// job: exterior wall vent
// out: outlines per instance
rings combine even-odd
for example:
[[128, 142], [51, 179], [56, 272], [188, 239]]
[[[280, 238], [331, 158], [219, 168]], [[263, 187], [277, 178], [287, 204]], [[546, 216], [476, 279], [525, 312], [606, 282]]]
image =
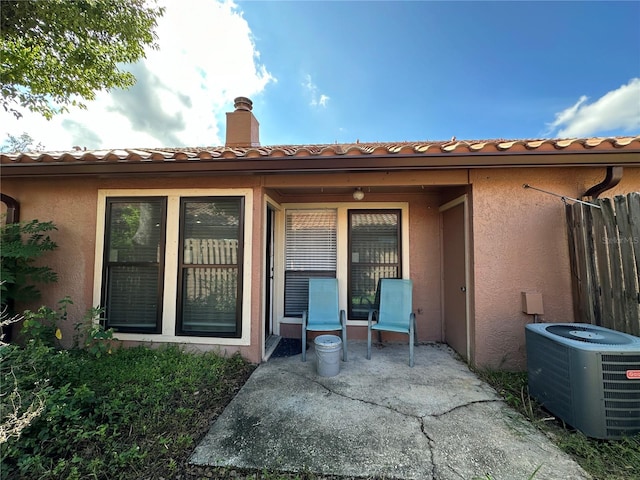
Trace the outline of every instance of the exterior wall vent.
[[525, 330], [528, 371], [529, 394], [553, 414], [589, 437], [604, 439], [615, 439], [640, 433], [640, 338], [602, 327], [581, 323], [566, 323], [558, 324], [541, 323], [527, 325]]

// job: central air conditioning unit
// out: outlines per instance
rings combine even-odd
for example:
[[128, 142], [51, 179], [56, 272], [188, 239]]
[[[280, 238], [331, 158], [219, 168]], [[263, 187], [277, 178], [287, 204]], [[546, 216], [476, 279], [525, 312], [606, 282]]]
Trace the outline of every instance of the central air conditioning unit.
[[581, 323], [542, 323], [526, 325], [526, 341], [529, 394], [554, 415], [591, 438], [615, 439], [640, 433], [640, 338], [628, 334], [593, 325]]

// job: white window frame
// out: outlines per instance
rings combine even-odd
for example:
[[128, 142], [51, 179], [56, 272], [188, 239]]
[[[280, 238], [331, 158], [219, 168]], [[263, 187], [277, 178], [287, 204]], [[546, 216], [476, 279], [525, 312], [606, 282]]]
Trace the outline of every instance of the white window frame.
[[[332, 208], [337, 210], [337, 260], [336, 275], [339, 287], [339, 308], [348, 311], [348, 297], [347, 293], [348, 277], [348, 210], [362, 209], [381, 210], [397, 209], [401, 211], [401, 240], [402, 248], [401, 257], [403, 278], [410, 278], [409, 231], [410, 220], [409, 215], [409, 204], [405, 202], [346, 202], [344, 203], [290, 203], [280, 204], [282, 219], [288, 209], [305, 209]], [[284, 316], [284, 279], [285, 263], [284, 224], [282, 224], [282, 241], [278, 245], [276, 275], [275, 316], [278, 324], [301, 324], [301, 318]], [[367, 320], [351, 320], [347, 318], [347, 324], [354, 326], [367, 326]]]
[[[98, 198], [93, 298], [93, 305], [100, 305], [101, 299], [103, 262], [104, 254], [106, 202], [107, 197], [167, 197], [166, 237], [163, 306], [162, 307], [162, 329], [160, 334], [144, 333], [131, 333], [117, 332], [116, 337], [121, 340], [128, 341], [214, 345], [245, 346], [250, 345], [251, 333], [251, 316], [252, 298], [251, 291], [253, 222], [253, 190], [248, 188], [230, 189], [102, 189], [98, 191]], [[244, 237], [242, 309], [242, 332], [240, 338], [197, 336], [175, 336], [176, 324], [178, 277], [178, 260], [180, 199], [190, 197], [217, 197], [243, 196], [245, 200], [244, 222]]]

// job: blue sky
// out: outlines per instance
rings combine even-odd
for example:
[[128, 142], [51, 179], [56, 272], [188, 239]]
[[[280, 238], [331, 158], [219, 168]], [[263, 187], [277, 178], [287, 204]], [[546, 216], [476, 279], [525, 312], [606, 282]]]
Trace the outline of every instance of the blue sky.
[[225, 113], [232, 110], [234, 96], [252, 97], [262, 145], [409, 141], [471, 139], [613, 136], [640, 135], [640, 2], [553, 2], [311, 1], [282, 2], [265, 1], [163, 0], [168, 9], [158, 29], [160, 50], [149, 53], [146, 60], [129, 67], [138, 77], [138, 84], [130, 90], [101, 93], [85, 112], [75, 111], [48, 122], [28, 113], [22, 121], [1, 115], [0, 137], [28, 132], [47, 149], [69, 149], [76, 144], [89, 149], [224, 145]]

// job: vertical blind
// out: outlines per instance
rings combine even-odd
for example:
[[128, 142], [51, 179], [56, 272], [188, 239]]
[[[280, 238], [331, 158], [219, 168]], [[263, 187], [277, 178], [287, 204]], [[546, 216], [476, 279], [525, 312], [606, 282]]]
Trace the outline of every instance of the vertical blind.
[[336, 277], [337, 248], [337, 211], [333, 209], [301, 209], [299, 210], [287, 210], [286, 214], [285, 237], [285, 316], [294, 317], [300, 317], [308, 305], [308, 279], [315, 277]]

